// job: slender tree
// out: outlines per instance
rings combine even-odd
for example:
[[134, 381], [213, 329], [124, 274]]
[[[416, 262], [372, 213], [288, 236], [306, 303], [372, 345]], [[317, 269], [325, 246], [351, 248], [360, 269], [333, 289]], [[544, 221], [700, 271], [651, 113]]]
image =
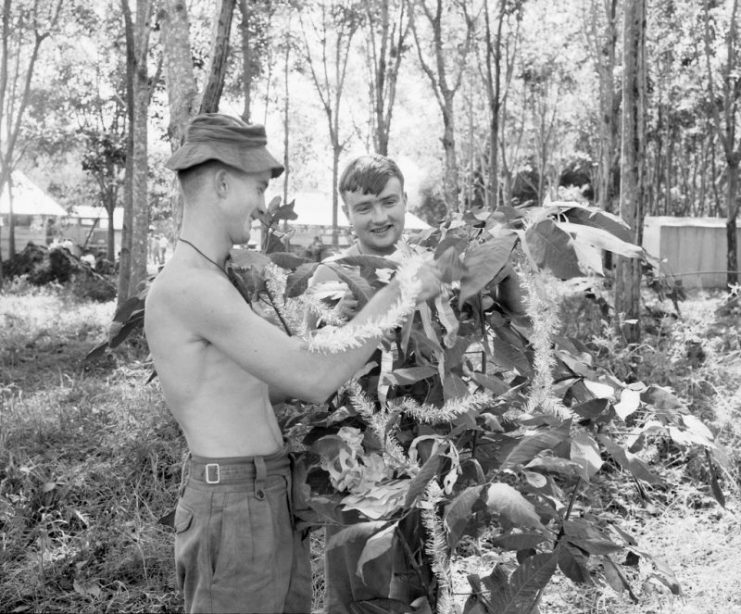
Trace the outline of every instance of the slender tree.
[[[486, 142], [488, 174], [485, 189], [485, 203], [488, 209], [496, 209], [500, 201], [499, 177], [500, 173], [499, 142], [502, 108], [508, 89], [509, 80], [512, 74], [503, 63], [506, 54], [508, 38], [517, 40], [523, 9], [523, 0], [497, 0], [496, 3], [485, 2], [483, 9], [484, 24], [483, 57], [479, 59], [479, 69], [485, 87], [489, 117], [487, 144]], [[510, 55], [510, 62], [515, 59]]]
[[726, 164], [726, 216], [727, 282], [730, 286], [737, 284], [739, 279], [738, 270], [737, 220], [739, 209], [738, 191], [739, 185], [739, 165], [741, 161], [741, 140], [737, 141], [736, 136], [739, 118], [739, 102], [741, 98], [741, 79], [738, 73], [738, 66], [741, 61], [741, 53], [738, 48], [738, 10], [739, 0], [731, 0], [725, 35], [725, 59], [721, 67], [721, 84], [719, 93], [716, 83], [711, 59], [714, 54], [711, 44], [713, 33], [710, 14], [709, 0], [705, 0], [703, 5], [705, 30], [704, 34], [708, 84], [710, 98], [709, 105], [712, 114], [714, 126], [722, 147]]
[[365, 3], [365, 44], [368, 57], [369, 83], [372, 111], [373, 140], [375, 151], [382, 155], [388, 155], [388, 146], [393, 110], [396, 98], [397, 82], [411, 24], [408, 4], [403, 0], [373, 0]]
[[340, 110], [344, 89], [351, 46], [354, 37], [361, 25], [362, 12], [357, 2], [328, 0], [313, 9], [306, 7], [299, 12], [299, 17], [304, 46], [311, 77], [326, 117], [332, 150], [332, 243], [336, 246], [338, 242], [338, 210], [339, 206], [337, 189], [339, 170], [339, 157], [347, 145], [340, 132]]
[[[31, 88], [42, 44], [55, 31], [63, 6], [63, 1], [26, 3], [19, 0], [3, 0], [0, 26], [2, 37], [0, 50], [0, 194], [9, 183], [11, 174], [24, 152], [17, 149], [25, 115], [29, 101]], [[12, 198], [10, 198], [9, 227], [9, 257], [15, 254], [14, 218], [12, 208]], [[0, 288], [2, 285], [2, 266], [0, 266]], [[0, 252], [0, 265], [3, 258]]]
[[124, 186], [124, 220], [119, 268], [118, 291], [119, 306], [131, 295], [138, 292], [140, 283], [146, 279], [147, 251], [147, 238], [149, 223], [148, 181], [148, 112], [152, 86], [149, 79], [148, 58], [153, 0], [136, 0], [135, 14], [131, 10], [130, 0], [121, 0], [126, 43], [127, 71], [127, 101], [129, 126], [127, 142], [126, 175]]
[[[458, 168], [456, 145], [455, 98], [460, 87], [473, 37], [474, 19], [470, 13], [467, 0], [456, 0], [448, 4], [440, 0], [409, 0], [414, 6], [411, 25], [420, 64], [430, 83], [442, 115], [443, 123], [443, 134], [442, 141], [445, 157], [443, 184], [443, 194], [449, 209], [456, 210], [464, 205], [459, 197]], [[456, 12], [463, 24], [451, 24], [445, 17], [452, 17]], [[459, 41], [453, 38], [457, 26], [462, 30]], [[422, 22], [429, 28], [429, 38], [422, 30]]]
[[199, 113], [210, 113], [217, 112], [223, 89], [227, 65], [227, 59], [229, 51], [229, 41], [236, 0], [219, 0], [215, 7], [215, 13], [212, 52], [210, 56], [210, 66], [208, 72], [208, 78], [201, 99]]
[[[645, 193], [645, 125], [646, 91], [645, 35], [646, 29], [646, 0], [626, 0], [624, 17], [623, 46], [623, 63], [624, 69], [623, 86], [621, 167], [620, 214], [632, 230], [634, 242], [640, 246], [642, 240], [643, 208]], [[618, 257], [617, 262], [615, 292], [615, 309], [621, 320], [623, 333], [628, 343], [637, 343], [640, 339], [640, 326], [639, 321], [641, 264], [638, 260]]]
[[599, 82], [599, 112], [598, 177], [597, 194], [598, 206], [605, 211], [614, 211], [618, 192], [616, 178], [619, 174], [619, 151], [617, 147], [620, 101], [621, 96], [617, 95], [614, 75], [616, 66], [617, 46], [619, 32], [618, 25], [618, 0], [588, 0], [588, 11], [585, 12], [587, 40], [593, 54], [595, 67]]
[[178, 148], [183, 139], [185, 126], [197, 111], [197, 89], [193, 69], [192, 53], [190, 42], [190, 22], [187, 6], [184, 0], [163, 0], [159, 14], [159, 20], [162, 30], [162, 49], [164, 61], [169, 111], [168, 137], [173, 148]]

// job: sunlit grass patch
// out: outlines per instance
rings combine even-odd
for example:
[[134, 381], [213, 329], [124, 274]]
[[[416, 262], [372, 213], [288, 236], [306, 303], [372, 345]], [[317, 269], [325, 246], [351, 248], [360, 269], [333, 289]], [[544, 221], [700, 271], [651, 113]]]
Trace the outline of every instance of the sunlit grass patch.
[[0, 362], [3, 371], [0, 387], [0, 589], [0, 610], [35, 611], [127, 612], [176, 611], [182, 604], [175, 588], [171, 530], [158, 521], [174, 508], [184, 445], [177, 426], [165, 408], [157, 382], [147, 384], [150, 368], [134, 361], [123, 367], [89, 368], [82, 359], [104, 336], [115, 306], [78, 302], [61, 292], [53, 291], [4, 295], [0, 301]]

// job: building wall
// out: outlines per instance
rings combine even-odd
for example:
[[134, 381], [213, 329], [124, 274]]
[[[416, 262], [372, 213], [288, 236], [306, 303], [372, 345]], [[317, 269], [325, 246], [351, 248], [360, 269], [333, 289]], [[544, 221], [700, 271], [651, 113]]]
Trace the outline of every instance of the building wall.
[[[693, 218], [647, 217], [645, 221], [643, 247], [652, 255], [667, 261], [662, 263], [662, 272], [676, 276], [686, 288], [724, 288], [726, 284], [726, 255], [727, 249], [725, 220], [718, 218]], [[741, 229], [738, 229], [737, 240], [740, 247], [738, 257], [741, 263]]]

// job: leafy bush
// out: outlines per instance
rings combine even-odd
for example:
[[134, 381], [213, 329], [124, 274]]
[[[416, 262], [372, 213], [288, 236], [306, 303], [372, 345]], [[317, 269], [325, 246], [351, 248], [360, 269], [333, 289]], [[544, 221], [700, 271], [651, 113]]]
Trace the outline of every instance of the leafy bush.
[[[407, 260], [432, 252], [452, 283], [450, 292], [413, 312], [377, 361], [334, 397], [328, 408], [300, 406], [285, 419], [288, 433], [301, 434], [305, 448], [297, 478], [305, 483], [303, 517], [307, 523], [348, 524], [326, 547], [332, 548], [355, 536], [362, 521], [372, 534], [359, 561], [360, 572], [366, 562], [382, 557], [390, 564], [399, 549], [416, 573], [409, 590], [416, 606], [447, 612], [454, 602], [450, 562], [466, 535], [487, 536], [504, 557], [486, 576], [470, 576], [471, 593], [463, 612], [531, 612], [556, 568], [576, 583], [592, 583], [596, 575], [617, 590], [635, 596], [623, 566], [641, 558], [655, 567], [655, 575], [675, 593], [680, 589], [671, 572], [653, 561], [612, 518], [589, 509], [591, 485], [627, 472], [641, 490], [666, 488], [665, 475], [647, 462], [657, 445], [704, 450], [705, 478], [718, 501], [724, 502], [720, 479], [731, 467], [710, 431], [671, 390], [642, 381], [638, 348], [627, 347], [613, 364], [621, 363], [619, 376], [596, 361], [609, 344], [621, 346], [611, 328], [602, 324], [611, 314], [589, 283], [581, 291], [590, 297], [604, 335], [589, 342], [559, 333], [559, 281], [601, 272], [603, 248], [628, 257], [643, 257], [620, 220], [599, 210], [568, 204], [521, 212], [507, 209], [494, 215], [461, 215], [411, 240]], [[275, 313], [282, 327], [299, 333], [304, 310], [314, 308], [327, 323], [337, 324], [331, 303], [323, 306], [306, 286], [317, 265], [288, 254], [243, 254], [240, 286], [253, 304]], [[363, 305], [395, 270], [399, 276], [404, 266], [388, 259], [362, 256], [337, 260], [329, 265]], [[342, 330], [329, 326], [305, 339], [317, 351], [351, 347], [372, 333], [349, 326]], [[525, 318], [502, 290], [515, 259], [521, 260], [520, 273], [528, 294]]]

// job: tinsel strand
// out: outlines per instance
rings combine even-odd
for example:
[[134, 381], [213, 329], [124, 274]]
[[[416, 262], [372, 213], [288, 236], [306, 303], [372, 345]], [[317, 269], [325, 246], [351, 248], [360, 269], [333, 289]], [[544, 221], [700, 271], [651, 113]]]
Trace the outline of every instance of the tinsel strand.
[[396, 278], [399, 282], [400, 296], [397, 302], [392, 305], [384, 316], [366, 322], [362, 324], [349, 324], [340, 328], [332, 327], [326, 327], [317, 331], [315, 335], [309, 338], [307, 342], [308, 349], [313, 352], [334, 353], [356, 348], [374, 338], [380, 338], [387, 331], [402, 325], [407, 316], [414, 311], [421, 285], [416, 275], [424, 260], [421, 256], [413, 256], [397, 269]]
[[442, 521], [438, 516], [435, 510], [442, 499], [442, 490], [436, 480], [432, 480], [428, 485], [425, 492], [425, 498], [421, 506], [421, 517], [423, 525], [427, 532], [427, 539], [425, 543], [425, 551], [432, 561], [432, 570], [438, 580], [438, 593], [437, 614], [449, 614], [453, 612], [453, 605], [452, 584], [444, 528]]
[[474, 392], [462, 398], [449, 400], [442, 407], [438, 408], [428, 404], [421, 404], [411, 397], [407, 397], [391, 402], [393, 407], [406, 413], [419, 423], [435, 425], [453, 421], [457, 417], [471, 410], [477, 409], [490, 402], [490, 398], [482, 392]]

